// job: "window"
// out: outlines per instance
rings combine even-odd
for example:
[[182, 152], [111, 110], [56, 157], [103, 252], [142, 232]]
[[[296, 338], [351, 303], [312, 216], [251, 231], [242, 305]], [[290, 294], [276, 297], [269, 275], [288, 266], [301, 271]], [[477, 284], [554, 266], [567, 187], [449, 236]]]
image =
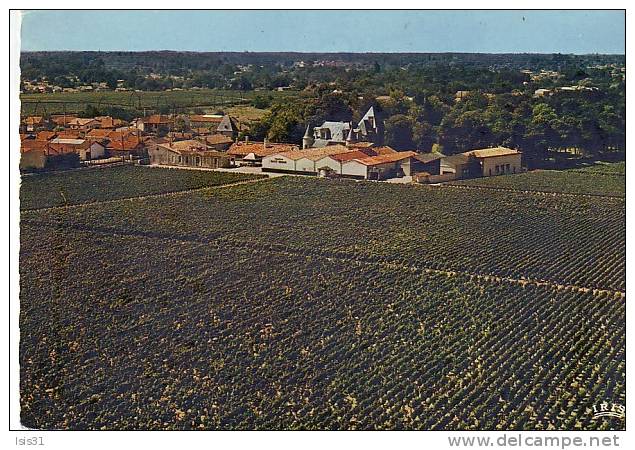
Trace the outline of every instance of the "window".
[[500, 167], [501, 166], [497, 165], [495, 167], [495, 173], [498, 174], [500, 173]]
[[508, 174], [510, 171], [510, 164], [506, 164], [506, 168], [505, 170]]

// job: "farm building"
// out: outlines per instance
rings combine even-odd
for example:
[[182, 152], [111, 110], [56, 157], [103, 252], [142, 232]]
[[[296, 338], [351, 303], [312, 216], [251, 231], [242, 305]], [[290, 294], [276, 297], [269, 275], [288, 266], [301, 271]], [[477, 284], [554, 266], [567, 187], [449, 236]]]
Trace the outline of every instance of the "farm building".
[[406, 152], [397, 152], [390, 154], [378, 155], [344, 162], [342, 166], [342, 176], [347, 177], [371, 180], [382, 180], [395, 177], [412, 176], [412, 171], [411, 164], [417, 152], [408, 151]]
[[315, 163], [316, 170], [318, 175], [323, 177], [325, 176], [342, 175], [342, 168], [344, 163], [350, 160], [367, 158], [369, 155], [359, 150], [349, 150], [348, 152], [324, 156], [317, 160]]
[[448, 181], [456, 179], [461, 179], [473, 177], [490, 176], [519, 173], [523, 171], [522, 166], [522, 153], [517, 150], [501, 147], [478, 149], [442, 158], [441, 163], [441, 173], [443, 177], [437, 181]]
[[264, 158], [271, 155], [285, 152], [294, 151], [299, 149], [298, 145], [291, 144], [263, 142], [240, 141], [232, 144], [227, 152], [234, 162], [235, 165], [252, 165], [261, 166]]
[[298, 173], [316, 175], [318, 174], [318, 168], [316, 162], [324, 157], [339, 154], [350, 152], [351, 150], [345, 146], [341, 145], [331, 145], [326, 147], [280, 152], [269, 155], [263, 158], [262, 163], [263, 171], [275, 172]]
[[517, 150], [511, 149], [504, 147], [496, 147], [469, 151], [464, 154], [476, 158], [480, 167], [480, 176], [490, 176], [519, 173], [522, 171], [522, 154]]
[[441, 175], [446, 176], [442, 181], [448, 181], [454, 179], [459, 179], [468, 178], [475, 175], [472, 175], [473, 170], [470, 168], [473, 166], [473, 162], [467, 154], [462, 153], [441, 158]]
[[71, 139], [61, 138], [57, 137], [49, 142], [49, 151], [61, 154], [74, 152], [79, 155], [79, 159], [82, 161], [102, 158], [105, 154], [105, 146], [101, 142], [82, 139]]
[[372, 179], [379, 180], [399, 176], [408, 176], [412, 174], [412, 168], [414, 164], [424, 164], [415, 159], [416, 152], [397, 152], [389, 147], [370, 147], [361, 149], [349, 147], [342, 145], [331, 145], [323, 148], [313, 148], [273, 154], [263, 158], [263, 171], [293, 173], [323, 176], [338, 176], [362, 179]]
[[431, 175], [437, 175], [441, 174], [441, 163], [442, 155], [435, 153], [418, 153], [413, 156], [411, 164], [411, 168], [412, 174], [425, 172]]
[[226, 153], [212, 150], [203, 142], [195, 140], [187, 140], [175, 142], [158, 144], [148, 147], [148, 151], [150, 158], [150, 163], [157, 165], [167, 165], [188, 167], [211, 168], [231, 167], [231, 157]]

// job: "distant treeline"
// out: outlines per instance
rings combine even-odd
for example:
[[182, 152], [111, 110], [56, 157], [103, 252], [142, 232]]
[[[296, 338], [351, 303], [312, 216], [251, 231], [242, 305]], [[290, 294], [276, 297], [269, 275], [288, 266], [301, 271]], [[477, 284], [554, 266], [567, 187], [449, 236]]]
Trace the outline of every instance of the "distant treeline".
[[215, 66], [226, 64], [243, 65], [289, 65], [301, 61], [337, 61], [346, 63], [371, 65], [375, 63], [394, 66], [416, 65], [463, 64], [491, 67], [504, 67], [520, 69], [538, 69], [557, 70], [567, 66], [585, 66], [591, 64], [625, 63], [625, 55], [588, 54], [584, 55], [562, 54], [536, 54], [530, 53], [514, 54], [462, 53], [309, 53], [287, 52], [194, 52], [168, 51], [127, 52], [91, 52], [22, 52], [22, 64], [35, 66], [52, 62], [71, 64], [79, 62], [83, 65], [91, 61], [101, 60], [108, 69], [127, 70], [141, 68], [151, 69], [156, 71], [207, 70]]

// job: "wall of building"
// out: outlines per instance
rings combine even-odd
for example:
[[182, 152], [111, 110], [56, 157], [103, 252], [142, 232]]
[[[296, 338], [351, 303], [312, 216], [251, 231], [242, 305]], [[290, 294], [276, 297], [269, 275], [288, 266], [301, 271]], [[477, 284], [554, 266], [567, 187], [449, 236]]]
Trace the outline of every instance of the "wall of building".
[[329, 167], [337, 174], [341, 174], [342, 164], [338, 161], [332, 158], [327, 156], [316, 161], [315, 164], [316, 169], [323, 167]]
[[307, 158], [301, 158], [295, 162], [295, 170], [300, 173], [317, 173], [315, 161]]
[[189, 167], [212, 168], [223, 168], [230, 167], [230, 158], [227, 156], [196, 154], [186, 154], [182, 155], [176, 152], [171, 151], [161, 146], [157, 146], [148, 150], [150, 160], [150, 164], [157, 165], [165, 165]]
[[20, 169], [41, 169], [45, 167], [47, 158], [43, 150], [30, 150], [32, 151], [25, 152], [21, 154], [20, 163]]
[[295, 161], [280, 155], [281, 154], [275, 154], [264, 157], [262, 163], [262, 169], [266, 171], [266, 170], [270, 170], [295, 171]]
[[514, 155], [509, 155], [493, 157], [481, 158], [482, 176], [493, 176], [507, 174], [520, 173], [522, 170], [521, 160], [522, 158], [521, 154], [512, 154]]
[[367, 170], [367, 166], [360, 163], [356, 161], [349, 161], [342, 164], [342, 168], [341, 173], [344, 176], [360, 177], [366, 179], [368, 171]]
[[105, 147], [101, 144], [94, 142], [91, 146], [86, 149], [79, 149], [79, 156], [80, 160], [85, 161], [83, 160], [98, 159], [104, 157], [105, 153]]

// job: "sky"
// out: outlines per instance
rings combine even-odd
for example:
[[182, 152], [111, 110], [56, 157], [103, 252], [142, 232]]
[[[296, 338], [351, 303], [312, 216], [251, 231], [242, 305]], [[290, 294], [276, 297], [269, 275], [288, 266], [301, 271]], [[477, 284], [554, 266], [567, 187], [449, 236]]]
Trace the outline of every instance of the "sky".
[[168, 50], [193, 51], [240, 51], [353, 52], [470, 52], [493, 53], [625, 53], [625, 30], [624, 11], [355, 11], [81, 11], [24, 11], [20, 47], [25, 51], [84, 50], [119, 51]]

